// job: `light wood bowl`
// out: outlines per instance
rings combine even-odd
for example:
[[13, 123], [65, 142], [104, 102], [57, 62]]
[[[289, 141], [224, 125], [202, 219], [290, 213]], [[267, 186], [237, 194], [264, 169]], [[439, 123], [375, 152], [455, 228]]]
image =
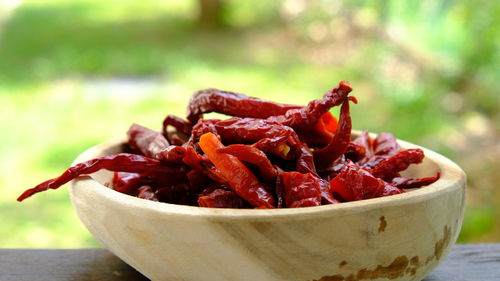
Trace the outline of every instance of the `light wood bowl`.
[[[152, 280], [235, 281], [296, 281], [401, 280], [421, 280], [445, 258], [456, 239], [460, 230], [464, 213], [465, 183], [465, 174], [455, 163], [432, 151], [422, 148], [426, 156], [424, 163], [410, 167], [406, 174], [419, 177], [434, 176], [439, 169], [442, 178], [431, 185], [399, 195], [360, 201], [306, 208], [262, 210], [246, 209], [213, 209], [161, 203], [137, 198], [117, 192], [104, 186], [102, 182], [109, 181], [110, 172], [102, 172], [74, 180], [70, 189], [71, 200], [80, 218], [92, 234], [114, 254]], [[123, 139], [104, 143], [87, 150], [76, 159], [74, 163], [101, 156], [119, 152]], [[398, 141], [403, 148], [419, 147], [408, 142]]]

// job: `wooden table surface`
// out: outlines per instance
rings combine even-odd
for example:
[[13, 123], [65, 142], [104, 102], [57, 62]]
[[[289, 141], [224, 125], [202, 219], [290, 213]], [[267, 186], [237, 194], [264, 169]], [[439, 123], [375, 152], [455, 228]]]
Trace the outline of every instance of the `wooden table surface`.
[[[47, 250], [25, 249], [0, 249], [0, 281], [64, 281], [68, 280], [75, 281], [99, 281], [103, 280], [112, 281], [116, 280], [125, 281], [132, 280], [136, 281], [149, 280], [105, 249], [53, 249]], [[423, 280], [428, 281], [500, 281], [500, 244], [461, 244], [455, 245], [450, 254], [443, 263]]]

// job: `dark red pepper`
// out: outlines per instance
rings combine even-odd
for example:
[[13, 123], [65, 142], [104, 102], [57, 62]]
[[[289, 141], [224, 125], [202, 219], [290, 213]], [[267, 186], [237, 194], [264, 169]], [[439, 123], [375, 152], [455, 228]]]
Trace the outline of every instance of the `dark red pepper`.
[[182, 167], [175, 167], [163, 165], [157, 160], [140, 155], [123, 153], [106, 156], [86, 161], [75, 165], [66, 170], [63, 174], [56, 178], [48, 180], [26, 191], [16, 200], [21, 201], [37, 193], [50, 189], [56, 189], [79, 176], [93, 173], [103, 169], [119, 172], [124, 172], [139, 173], [146, 176], [156, 178], [161, 176], [164, 180], [173, 183], [183, 182], [186, 180], [185, 171]]
[[165, 137], [160, 133], [137, 124], [133, 124], [129, 129], [127, 133], [128, 139], [128, 144], [133, 150], [138, 151], [143, 155], [150, 158], [156, 158], [158, 153], [166, 148], [170, 145]]
[[318, 131], [317, 124], [324, 115], [328, 113], [329, 109], [335, 106], [342, 104], [352, 90], [348, 81], [341, 81], [337, 87], [326, 93], [322, 99], [312, 101], [305, 107], [298, 109], [292, 109], [287, 111], [284, 115], [274, 116], [267, 118], [268, 121], [276, 122], [293, 128], [302, 139], [310, 146], [323, 146], [329, 143], [332, 137], [331, 132], [323, 130], [324, 131]]
[[173, 115], [167, 115], [163, 122], [162, 130], [162, 134], [167, 138], [169, 138], [169, 134], [168, 127], [171, 126], [175, 128], [175, 132], [178, 133], [185, 135], [183, 136], [188, 136], [191, 134], [192, 124], [184, 120], [183, 119]]
[[391, 184], [401, 189], [405, 189], [416, 188], [429, 185], [433, 183], [439, 179], [440, 177], [440, 173], [439, 171], [436, 175], [436, 176], [421, 178], [420, 179], [412, 178], [397, 177], [392, 179]]
[[187, 118], [192, 124], [196, 124], [201, 117], [203, 113], [216, 112], [228, 115], [240, 117], [248, 117], [265, 119], [270, 116], [285, 114], [290, 109], [295, 109], [302, 108], [302, 106], [283, 104], [276, 103], [251, 97], [245, 95], [232, 92], [215, 89], [206, 89], [197, 92], [191, 97], [187, 111]]

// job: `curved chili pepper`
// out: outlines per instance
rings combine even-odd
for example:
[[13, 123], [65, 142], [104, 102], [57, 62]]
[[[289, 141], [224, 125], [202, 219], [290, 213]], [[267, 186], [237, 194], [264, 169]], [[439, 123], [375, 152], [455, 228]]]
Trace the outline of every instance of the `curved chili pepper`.
[[217, 150], [218, 152], [225, 153], [232, 155], [236, 157], [241, 161], [253, 164], [257, 166], [262, 177], [266, 182], [273, 182], [277, 176], [277, 172], [267, 157], [264, 152], [252, 146], [247, 145], [233, 144]]
[[371, 170], [370, 171], [374, 176], [385, 180], [389, 181], [393, 178], [398, 176], [398, 173], [407, 169], [410, 164], [416, 164], [421, 163], [424, 157], [424, 154], [422, 150], [417, 148], [418, 149], [410, 149], [399, 152], [391, 157], [384, 160]]
[[397, 177], [392, 179], [391, 184], [397, 187], [397, 188], [404, 189], [416, 188], [432, 184], [440, 178], [440, 172], [439, 172], [435, 175], [437, 176], [421, 178], [420, 179], [412, 178]]
[[349, 101], [357, 102], [356, 97], [348, 97], [342, 105], [340, 115], [338, 127], [334, 137], [330, 143], [325, 147], [321, 149], [315, 150], [313, 153], [315, 160], [316, 164], [324, 167], [329, 165], [345, 153], [350, 142], [352, 125], [350, 116], [349, 107]]
[[192, 124], [196, 124], [201, 117], [203, 113], [216, 112], [228, 115], [240, 117], [248, 117], [265, 119], [270, 116], [285, 114], [290, 109], [295, 109], [302, 108], [302, 106], [283, 104], [263, 100], [232, 92], [215, 89], [206, 89], [196, 92], [190, 99], [187, 111], [187, 118]]
[[200, 137], [199, 145], [209, 159], [215, 166], [218, 170], [220, 175], [227, 183], [230, 188], [254, 207], [263, 208], [273, 208], [274, 201], [272, 196], [263, 186], [251, 172], [248, 168], [235, 157], [225, 153], [221, 153], [216, 150], [224, 147], [218, 138], [212, 133], [206, 133]]
[[155, 158], [158, 153], [166, 148], [170, 145], [165, 137], [161, 133], [139, 125], [134, 123], [129, 129], [127, 133], [129, 146], [134, 150], [138, 151], [147, 157], [151, 158]]
[[27, 190], [16, 199], [21, 201], [37, 193], [50, 189], [56, 189], [81, 175], [93, 173], [103, 169], [112, 171], [138, 173], [148, 176], [158, 177], [160, 174], [164, 181], [168, 181], [172, 183], [178, 183], [186, 181], [185, 170], [181, 167], [177, 167], [167, 166], [154, 159], [139, 155], [125, 153], [121, 153], [93, 159], [75, 165], [66, 170], [63, 174], [56, 178], [48, 180], [32, 188]]
[[175, 128], [177, 132], [182, 134], [186, 136], [188, 136], [191, 134], [192, 124], [184, 120], [183, 119], [173, 115], [167, 115], [163, 122], [162, 130], [162, 134], [167, 138], [169, 137], [168, 128], [168, 126], [171, 126]]
[[352, 90], [348, 81], [341, 81], [337, 87], [326, 93], [322, 99], [312, 101], [305, 107], [298, 109], [290, 109], [283, 115], [269, 117], [267, 120], [292, 127], [302, 138], [308, 145], [325, 145], [329, 143], [332, 137], [330, 132], [320, 131], [317, 130], [317, 124], [322, 117], [322, 116], [326, 114], [330, 108], [342, 104]]
[[302, 207], [317, 206], [321, 205], [321, 193], [319, 179], [310, 173], [304, 174], [297, 172], [283, 172], [281, 175], [284, 189], [286, 206], [290, 208]]

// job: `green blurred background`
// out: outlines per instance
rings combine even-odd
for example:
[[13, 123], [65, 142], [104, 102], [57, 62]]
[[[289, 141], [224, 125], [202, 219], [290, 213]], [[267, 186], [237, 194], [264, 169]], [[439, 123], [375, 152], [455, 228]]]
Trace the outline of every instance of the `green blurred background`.
[[500, 241], [500, 170], [500, 94], [498, 88], [500, 57], [500, 2], [487, 0], [357, 1], [298, 0], [272, 1], [200, 0], [196, 1], [114, 0], [34, 1], [0, 0], [0, 247], [39, 248], [70, 248], [99, 246], [78, 220], [72, 208], [65, 188], [40, 194], [22, 203], [14, 200], [23, 190], [62, 172], [80, 152], [92, 145], [124, 134], [130, 124], [134, 122], [160, 129], [162, 118], [169, 113], [183, 116], [190, 95], [198, 89], [215, 87], [282, 102], [304, 104], [336, 86], [339, 80], [350, 80], [360, 103], [352, 108], [354, 128], [392, 132], [400, 138], [434, 149], [459, 163], [468, 175], [467, 211], [459, 242]]

